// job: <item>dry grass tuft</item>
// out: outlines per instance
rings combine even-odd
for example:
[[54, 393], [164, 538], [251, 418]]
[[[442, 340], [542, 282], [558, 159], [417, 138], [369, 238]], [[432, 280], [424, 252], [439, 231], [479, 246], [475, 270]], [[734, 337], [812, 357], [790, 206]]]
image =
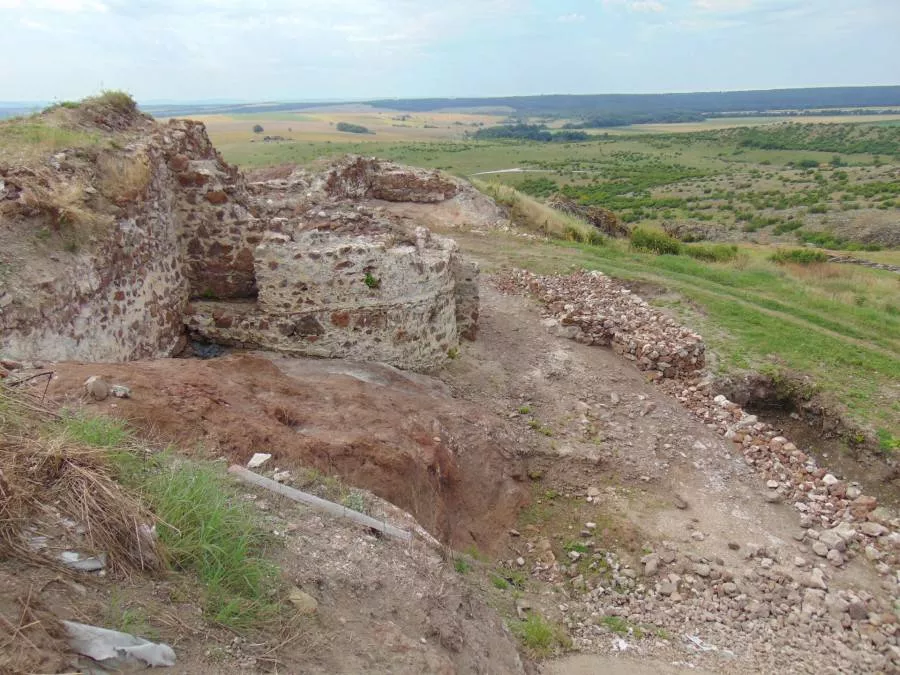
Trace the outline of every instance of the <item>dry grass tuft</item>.
[[98, 95], [84, 99], [81, 103], [82, 106], [91, 107], [108, 108], [122, 114], [131, 114], [137, 112], [137, 103], [129, 93], [119, 90], [104, 90]]
[[37, 520], [57, 525], [63, 516], [83, 526], [83, 546], [95, 553], [107, 553], [107, 566], [115, 573], [126, 574], [136, 571], [161, 570], [165, 562], [152, 530], [156, 517], [135, 497], [114, 481], [107, 451], [80, 444], [68, 431], [65, 423], [48, 424], [54, 413], [40, 408], [33, 400], [7, 386], [0, 386], [0, 535], [0, 551], [7, 555], [33, 560], [38, 556], [29, 545], [27, 528]]
[[103, 221], [98, 213], [86, 206], [86, 194], [82, 185], [76, 182], [66, 184], [58, 184], [47, 187], [34, 183], [28, 185], [23, 191], [18, 203], [18, 208], [22, 211], [44, 216], [50, 219], [52, 225], [57, 229], [64, 225], [93, 227]]
[[133, 155], [107, 154], [101, 156], [98, 160], [98, 166], [100, 174], [100, 191], [109, 199], [119, 205], [137, 200], [145, 195], [151, 181], [151, 172], [149, 160], [144, 152]]

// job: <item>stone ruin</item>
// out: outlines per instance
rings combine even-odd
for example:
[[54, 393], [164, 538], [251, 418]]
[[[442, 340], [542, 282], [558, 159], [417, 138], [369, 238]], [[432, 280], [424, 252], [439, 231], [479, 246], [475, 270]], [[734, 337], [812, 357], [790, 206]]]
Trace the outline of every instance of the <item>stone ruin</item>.
[[428, 370], [456, 352], [460, 338], [474, 339], [478, 316], [477, 265], [464, 259], [454, 242], [392, 215], [389, 202], [434, 204], [475, 189], [463, 182], [436, 172], [408, 168], [372, 159], [350, 157], [316, 174], [287, 166], [252, 182], [224, 160], [211, 144], [202, 124], [180, 119], [161, 124], [142, 117], [134, 122], [132, 139], [119, 154], [148, 168], [148, 176], [136, 193], [110, 207], [111, 215], [83, 249], [47, 251], [44, 243], [30, 243], [43, 215], [27, 208], [28, 197], [39, 187], [51, 191], [75, 184], [84, 189], [84, 209], [99, 208], [95, 159], [77, 151], [59, 153], [38, 169], [0, 167], [0, 241], [19, 242], [0, 262], [6, 272], [0, 292], [0, 356], [16, 359], [116, 361], [173, 356], [183, 352], [189, 340], [278, 351], [298, 355], [380, 361], [405, 369]]

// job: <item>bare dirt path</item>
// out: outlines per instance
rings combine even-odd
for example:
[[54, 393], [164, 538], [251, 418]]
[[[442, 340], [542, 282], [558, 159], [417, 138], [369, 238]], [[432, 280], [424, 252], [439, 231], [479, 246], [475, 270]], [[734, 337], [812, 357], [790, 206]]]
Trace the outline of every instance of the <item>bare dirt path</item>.
[[[488, 284], [483, 284], [480, 337], [441, 376], [457, 395], [520, 424], [519, 443], [542, 478], [534, 483], [535, 500], [552, 512], [539, 527], [510, 540], [509, 558], [525, 552], [526, 568], [550, 583], [533, 603], [569, 628], [577, 647], [588, 654], [614, 654], [623, 649], [638, 660], [637, 670], [607, 670], [602, 659], [594, 665], [605, 672], [672, 672], [673, 664], [719, 672], [878, 672], [885, 662], [876, 645], [854, 631], [842, 628], [840, 612], [825, 609], [825, 602], [876, 598], [884, 594], [871, 564], [859, 557], [842, 570], [828, 565], [811, 550], [791, 506], [766, 501], [765, 486], [732, 448], [610, 350], [585, 346], [551, 335], [541, 326], [537, 308], [524, 298], [504, 296]], [[573, 541], [582, 543], [587, 554], [616, 547], [584, 526], [589, 520], [614, 533], [619, 555], [618, 568], [591, 580], [591, 570], [565, 557]], [[590, 672], [590, 657], [546, 665], [546, 673]], [[541, 564], [542, 539], [547, 539], [559, 566], [558, 575]], [[809, 581], [821, 573], [822, 584]], [[645, 637], [656, 626], [656, 637]]]

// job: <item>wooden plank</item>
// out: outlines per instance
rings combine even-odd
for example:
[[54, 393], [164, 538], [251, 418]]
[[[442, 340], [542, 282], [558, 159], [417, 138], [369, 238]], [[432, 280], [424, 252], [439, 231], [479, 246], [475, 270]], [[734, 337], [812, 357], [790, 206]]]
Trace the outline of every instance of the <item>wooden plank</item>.
[[266, 489], [298, 502], [303, 503], [317, 510], [325, 512], [337, 517], [348, 519], [366, 527], [379, 531], [385, 534], [407, 542], [412, 541], [412, 535], [409, 531], [401, 529], [344, 506], [315, 496], [277, 482], [237, 465], [232, 465], [227, 471], [246, 482]]

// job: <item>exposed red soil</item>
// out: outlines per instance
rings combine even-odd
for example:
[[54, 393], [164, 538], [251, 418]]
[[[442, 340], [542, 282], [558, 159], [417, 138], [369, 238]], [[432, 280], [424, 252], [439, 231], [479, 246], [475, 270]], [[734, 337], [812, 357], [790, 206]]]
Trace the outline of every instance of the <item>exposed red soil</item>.
[[122, 364], [57, 364], [49, 395], [60, 400], [84, 397], [83, 382], [93, 374], [131, 389], [131, 399], [111, 399], [91, 404], [97, 411], [124, 417], [140, 429], [207, 456], [226, 455], [230, 461], [244, 463], [256, 452], [269, 452], [278, 467], [306, 466], [341, 476], [345, 481], [368, 490], [414, 514], [421, 524], [441, 540], [459, 549], [474, 545], [487, 553], [499, 550], [519, 508], [528, 501], [524, 469], [516, 456], [510, 431], [472, 404], [451, 398], [438, 381], [377, 365], [345, 364], [341, 373], [334, 362], [235, 355], [208, 361], [174, 359]]

